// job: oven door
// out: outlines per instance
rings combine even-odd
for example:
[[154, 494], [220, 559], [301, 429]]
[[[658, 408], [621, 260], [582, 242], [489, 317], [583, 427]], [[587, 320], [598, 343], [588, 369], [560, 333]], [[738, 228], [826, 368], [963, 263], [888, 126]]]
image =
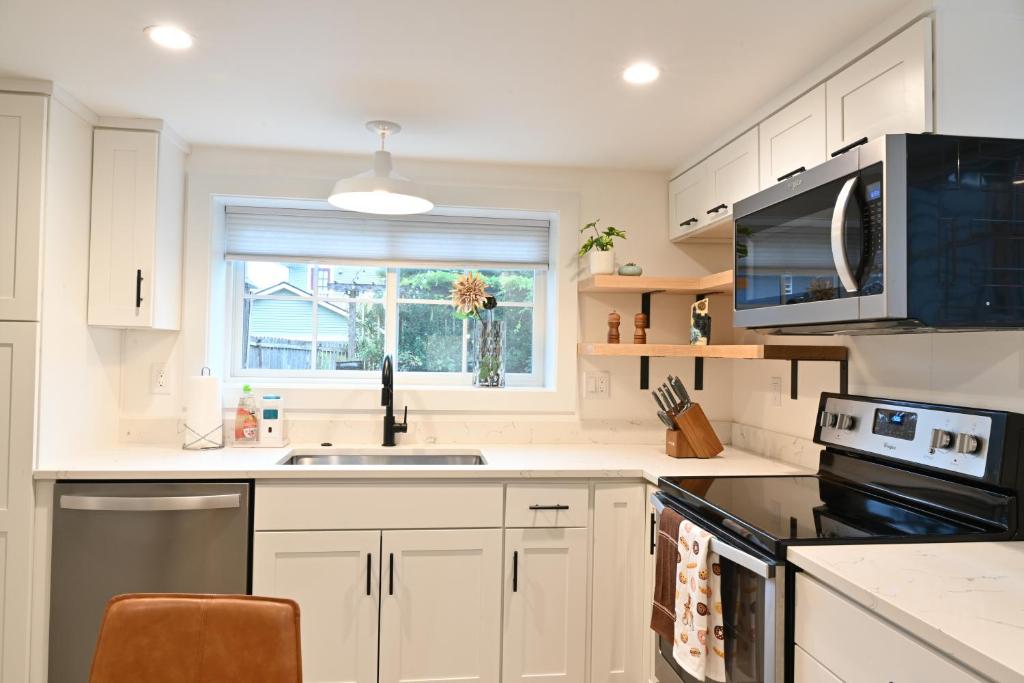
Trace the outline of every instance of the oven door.
[[[725, 647], [726, 683], [781, 683], [783, 679], [784, 653], [784, 572], [778, 563], [754, 555], [723, 535], [708, 528], [714, 536], [710, 550], [719, 554], [721, 570], [721, 592], [725, 629]], [[655, 674], [659, 683], [695, 683], [695, 679], [677, 664], [672, 654], [673, 644], [659, 637], [655, 668]], [[690, 511], [680, 506], [663, 494], [655, 493], [651, 498], [658, 515], [667, 505], [696, 524], [701, 526], [701, 520]]]
[[[894, 275], [905, 280], [905, 202], [898, 198], [905, 189], [905, 159], [896, 154], [897, 161], [889, 168], [890, 153], [905, 145], [905, 136], [887, 136], [851, 151], [735, 204], [735, 268], [734, 323], [741, 327], [779, 327], [898, 318], [906, 316], [905, 285], [893, 284]], [[896, 178], [902, 168], [904, 181]]]

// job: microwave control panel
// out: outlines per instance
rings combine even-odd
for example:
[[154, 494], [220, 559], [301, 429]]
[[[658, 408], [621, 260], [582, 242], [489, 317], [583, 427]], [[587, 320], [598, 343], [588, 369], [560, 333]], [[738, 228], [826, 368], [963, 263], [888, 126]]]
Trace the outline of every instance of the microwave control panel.
[[863, 253], [861, 259], [860, 294], [865, 295], [881, 294], [884, 290], [884, 226], [882, 165], [878, 164], [860, 171], [860, 180], [862, 187], [861, 202], [861, 220], [863, 231]]

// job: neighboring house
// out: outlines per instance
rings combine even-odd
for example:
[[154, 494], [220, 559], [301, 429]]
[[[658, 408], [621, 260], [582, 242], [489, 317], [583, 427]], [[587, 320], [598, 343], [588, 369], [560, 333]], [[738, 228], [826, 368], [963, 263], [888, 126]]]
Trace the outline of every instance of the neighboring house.
[[[312, 301], [306, 298], [312, 294], [288, 282], [281, 282], [254, 292], [254, 296], [297, 297], [293, 300], [255, 298], [251, 300], [248, 321], [248, 338], [284, 338], [307, 341], [312, 341]], [[348, 341], [348, 312], [337, 305], [321, 302], [317, 314], [317, 337], [319, 341], [342, 342]]]

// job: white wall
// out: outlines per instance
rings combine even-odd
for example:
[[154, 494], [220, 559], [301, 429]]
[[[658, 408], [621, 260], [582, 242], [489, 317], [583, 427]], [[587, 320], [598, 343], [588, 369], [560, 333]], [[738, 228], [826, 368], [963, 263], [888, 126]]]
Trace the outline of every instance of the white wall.
[[[364, 171], [370, 155], [347, 156], [194, 146], [189, 162], [189, 192], [187, 214], [183, 324], [181, 333], [129, 332], [125, 340], [121, 406], [121, 439], [150, 439], [155, 421], [163, 422], [161, 438], [167, 438], [171, 426], [181, 413], [183, 376], [206, 364], [220, 369], [223, 343], [217, 322], [223, 314], [222, 278], [210, 270], [211, 248], [220, 237], [210, 232], [210, 194], [227, 187], [234, 194], [264, 195], [273, 187], [278, 196], [322, 198], [337, 178]], [[666, 180], [662, 173], [413, 160], [398, 157], [399, 171], [451, 196], [478, 193], [483, 196], [499, 190], [509, 196], [539, 192], [571, 206], [572, 222], [561, 229], [570, 231], [570, 250], [576, 242], [577, 225], [599, 217], [604, 225], [615, 225], [629, 231], [629, 238], [619, 246], [619, 262], [636, 261], [651, 275], [699, 275], [728, 267], [727, 249], [721, 246], [676, 246], [667, 241]], [[611, 400], [581, 400], [576, 410], [550, 419], [577, 421], [632, 420], [657, 425], [650, 395], [639, 390], [639, 359], [590, 359], [580, 362], [582, 368], [606, 369], [612, 373]], [[559, 330], [574, 347], [579, 329], [586, 340], [604, 340], [607, 314], [615, 307], [627, 322], [640, 310], [640, 295], [582, 296], [577, 321], [565, 301], [559, 316]], [[678, 342], [688, 337], [690, 298], [656, 296], [652, 311], [651, 341]], [[706, 386], [717, 388], [701, 397], [714, 420], [730, 419], [730, 365], [710, 362], [706, 369]], [[173, 372], [170, 396], [152, 396], [148, 387], [150, 367], [153, 362], [167, 363]], [[654, 359], [651, 378], [662, 378], [670, 372], [690, 378], [693, 362]], [[442, 410], [444, 405], [420, 405], [410, 420], [465, 421], [472, 413], [425, 415], [423, 411]], [[579, 266], [564, 250], [557, 267], [573, 275]], [[357, 412], [369, 419], [380, 411], [370, 399]], [[489, 415], [485, 418], [492, 421], [515, 417], [513, 413]], [[622, 334], [628, 338], [633, 330], [624, 322]], [[338, 417], [338, 412], [326, 411], [320, 418]], [[569, 365], [576, 365], [575, 355], [570, 356]]]
[[65, 461], [70, 451], [114, 442], [118, 421], [118, 384], [120, 377], [120, 331], [88, 327], [86, 321], [91, 189], [92, 140], [93, 130], [88, 114], [78, 106], [71, 108], [56, 95], [50, 100], [45, 205], [41, 341], [39, 433], [38, 457], [42, 466], [59, 458]]

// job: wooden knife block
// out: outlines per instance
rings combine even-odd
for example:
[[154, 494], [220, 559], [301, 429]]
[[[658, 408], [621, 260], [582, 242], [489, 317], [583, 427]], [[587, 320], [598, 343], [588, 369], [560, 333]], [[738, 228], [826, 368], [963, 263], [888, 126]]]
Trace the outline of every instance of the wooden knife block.
[[678, 430], [666, 430], [666, 455], [677, 458], [711, 458], [722, 452], [724, 448], [699, 404], [693, 403], [683, 412], [674, 417], [674, 421], [677, 426]]

